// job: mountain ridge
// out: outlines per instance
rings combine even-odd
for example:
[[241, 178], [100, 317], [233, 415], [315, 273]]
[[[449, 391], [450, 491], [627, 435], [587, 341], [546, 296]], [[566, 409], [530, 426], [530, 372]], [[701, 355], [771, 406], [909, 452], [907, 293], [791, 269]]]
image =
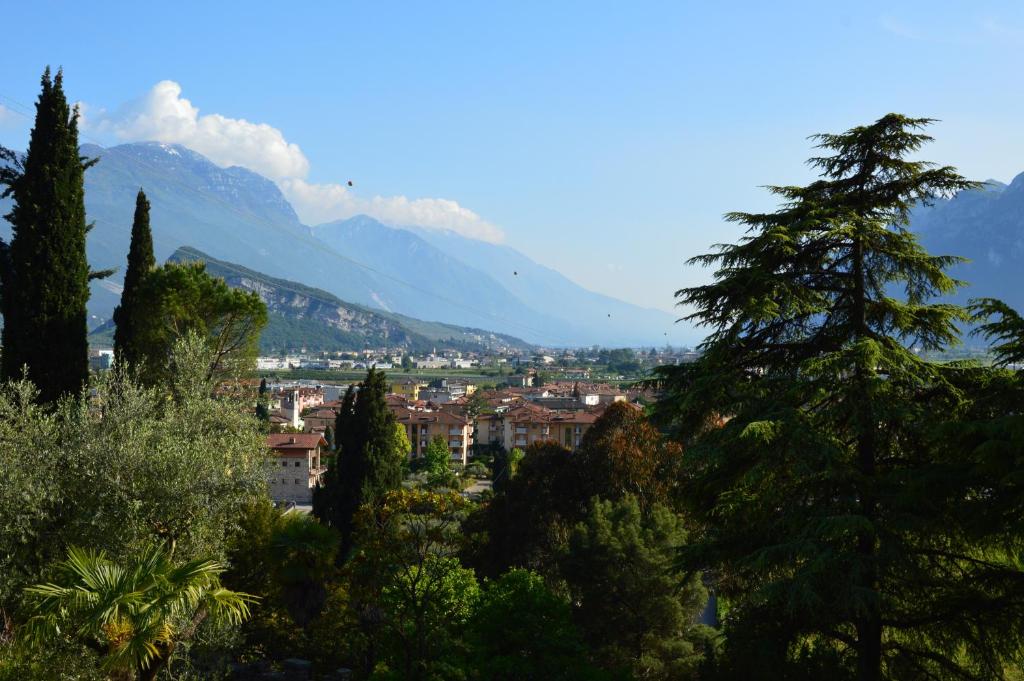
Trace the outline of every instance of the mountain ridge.
[[[214, 258], [193, 247], [183, 246], [175, 251], [166, 261], [172, 263], [203, 262], [210, 276], [222, 278], [230, 287], [257, 293], [268, 308], [268, 323], [261, 337], [260, 350], [266, 353], [302, 351], [350, 351], [368, 348], [390, 348], [417, 353], [427, 352], [436, 347], [466, 351], [507, 350], [530, 352], [533, 346], [517, 338], [476, 329], [425, 321], [372, 309], [344, 301], [328, 292], [293, 281], [270, 276], [238, 264]], [[94, 341], [103, 342], [112, 330], [112, 322], [107, 321], [93, 336]]]
[[[186, 244], [216, 259], [238, 263], [268, 275], [301, 282], [360, 305], [466, 327], [485, 328], [549, 347], [581, 345], [647, 345], [657, 343], [673, 321], [669, 313], [649, 310], [630, 323], [613, 311], [602, 311], [609, 303], [568, 280], [551, 280], [555, 289], [515, 293], [499, 280], [494, 267], [485, 262], [465, 262], [408, 229], [387, 226], [364, 216], [349, 219], [362, 224], [373, 237], [360, 242], [352, 225], [343, 228], [344, 238], [331, 239], [329, 227], [304, 225], [274, 182], [239, 166], [224, 168], [182, 145], [149, 142], [118, 145], [107, 148], [83, 144], [83, 155], [101, 160], [86, 173], [86, 205], [88, 218], [96, 224], [87, 241], [88, 257], [93, 268], [122, 268], [112, 279], [93, 283], [90, 310], [94, 326], [109, 317], [118, 302], [129, 238], [135, 194], [141, 186], [150, 198], [154, 246], [159, 261]], [[545, 301], [575, 297], [588, 305], [553, 307]], [[9, 235], [9, 225], [0, 220], [0, 236]], [[582, 325], [574, 317], [590, 315]]]

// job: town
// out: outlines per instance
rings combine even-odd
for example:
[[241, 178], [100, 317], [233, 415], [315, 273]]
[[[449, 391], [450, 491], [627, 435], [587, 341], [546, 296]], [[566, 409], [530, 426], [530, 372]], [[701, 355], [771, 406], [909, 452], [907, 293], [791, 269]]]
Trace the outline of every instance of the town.
[[[391, 378], [387, 404], [411, 444], [410, 459], [422, 458], [432, 438], [442, 436], [449, 446], [451, 464], [462, 470], [478, 456], [492, 456], [497, 451], [524, 450], [530, 445], [545, 441], [558, 442], [571, 451], [579, 446], [581, 439], [610, 403], [628, 402], [640, 410], [652, 397], [651, 391], [638, 388], [624, 390], [612, 385], [561, 381], [551, 381], [534, 387], [537, 374], [533, 370], [516, 376], [518, 385], [484, 388], [464, 380], [441, 378], [429, 382], [407, 377]], [[271, 432], [267, 437], [268, 447], [273, 453], [268, 480], [274, 501], [304, 506], [311, 505], [313, 492], [325, 471], [326, 449], [333, 442], [335, 424], [347, 384], [321, 385], [309, 380], [264, 382]], [[302, 470], [289, 469], [289, 461]]]
[[179, 3], [7, 3], [0, 92], [0, 681], [1024, 681], [1024, 139], [1020, 133], [1023, 4], [993, 0], [981, 8], [953, 3], [603, 3]]

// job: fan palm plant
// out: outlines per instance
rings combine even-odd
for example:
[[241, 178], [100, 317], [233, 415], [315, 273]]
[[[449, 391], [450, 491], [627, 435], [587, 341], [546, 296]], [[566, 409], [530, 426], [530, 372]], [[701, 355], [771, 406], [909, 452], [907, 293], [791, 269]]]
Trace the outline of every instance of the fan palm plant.
[[145, 548], [138, 557], [126, 564], [118, 564], [104, 553], [74, 547], [69, 549], [67, 560], [59, 564], [56, 582], [29, 587], [26, 592], [35, 609], [26, 629], [30, 641], [44, 645], [57, 636], [72, 636], [100, 653], [102, 667], [112, 678], [151, 680], [168, 664], [178, 643], [189, 640], [205, 619], [237, 624], [248, 618], [255, 597], [221, 588], [219, 577], [225, 566], [211, 560], [194, 560], [175, 566], [169, 551], [161, 544]]

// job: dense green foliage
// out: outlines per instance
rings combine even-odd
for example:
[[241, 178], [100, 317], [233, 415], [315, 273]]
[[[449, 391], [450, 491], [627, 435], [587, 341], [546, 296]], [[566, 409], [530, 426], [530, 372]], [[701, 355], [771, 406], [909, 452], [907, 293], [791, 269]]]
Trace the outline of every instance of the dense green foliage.
[[323, 609], [327, 595], [324, 584], [334, 568], [335, 560], [339, 546], [339, 538], [331, 529], [305, 514], [291, 511], [278, 518], [269, 537], [270, 559], [274, 581], [279, 589], [278, 595], [294, 622], [303, 628]]
[[974, 186], [948, 168], [906, 159], [930, 139], [919, 131], [930, 122], [892, 114], [843, 134], [817, 137], [826, 155], [811, 161], [823, 178], [805, 187], [772, 187], [785, 203], [776, 213], [729, 215], [750, 230], [745, 240], [693, 261], [718, 267], [714, 283], [677, 292], [681, 303], [695, 309], [690, 318], [711, 330], [699, 362], [662, 371], [667, 395], [656, 411], [687, 442], [681, 497], [703, 532], [683, 554], [686, 566], [715, 570], [717, 590], [731, 601], [725, 633], [733, 632], [732, 661], [785, 679], [809, 641], [836, 663], [832, 673], [872, 681], [883, 678], [1000, 678], [1006, 661], [1021, 651], [1022, 593], [1019, 568], [1020, 534], [1008, 534], [1005, 523], [979, 523], [1004, 490], [1005, 463], [984, 469], [968, 450], [947, 448], [941, 435], [977, 409], [979, 376], [969, 367], [925, 362], [911, 348], [935, 349], [954, 344], [965, 309], [929, 299], [952, 292], [959, 284], [943, 272], [957, 258], [928, 255], [905, 226], [913, 205]]
[[[90, 401], [64, 401], [53, 411], [37, 406], [34, 386], [26, 382], [7, 383], [0, 395], [0, 518], [0, 610], [22, 622], [28, 613], [22, 594], [27, 585], [55, 579], [54, 571], [71, 545], [105, 552], [114, 563], [129, 564], [155, 545], [173, 546], [175, 564], [224, 559], [228, 541], [252, 500], [266, 494], [263, 443], [255, 422], [238, 402], [212, 397], [213, 385], [205, 377], [210, 352], [196, 336], [180, 341], [174, 350], [178, 368], [174, 385], [142, 389], [115, 372], [97, 384]], [[28, 659], [9, 670], [16, 674], [35, 674], [40, 678], [55, 678], [54, 673], [39, 667], [44, 661]], [[93, 652], [79, 653], [75, 667], [86, 679], [99, 660]], [[65, 651], [75, 650], [73, 641], [61, 640], [51, 645], [55, 665]], [[0, 679], [6, 672], [3, 653], [0, 649]]]
[[475, 662], [476, 678], [497, 681], [564, 681], [600, 678], [598, 671], [587, 661], [587, 651], [580, 634], [573, 622], [569, 602], [551, 591], [541, 576], [523, 569], [512, 569], [494, 581], [484, 585], [477, 607], [468, 625], [468, 637]]
[[350, 566], [353, 605], [374, 642], [374, 651], [388, 662], [392, 673], [384, 677], [411, 681], [432, 678], [450, 678], [448, 667], [456, 663], [458, 652], [457, 641], [478, 599], [478, 586], [473, 571], [462, 566], [457, 558], [460, 523], [468, 503], [455, 493], [440, 494], [424, 490], [402, 490], [384, 495], [377, 503], [364, 505], [356, 519], [356, 541], [358, 548]]
[[636, 679], [674, 679], [694, 677], [711, 636], [710, 630], [694, 623], [694, 615], [704, 606], [707, 596], [697, 574], [687, 572], [678, 564], [677, 555], [686, 545], [686, 534], [680, 518], [658, 503], [644, 514], [636, 497], [625, 495], [619, 503], [593, 498], [587, 519], [578, 525], [571, 535], [561, 567], [577, 610], [577, 620], [596, 656], [606, 668], [629, 670]]
[[256, 356], [259, 336], [267, 318], [266, 307], [257, 295], [228, 287], [224, 281], [210, 276], [201, 263], [180, 265], [171, 263], [151, 270], [143, 279], [138, 296], [138, 304], [146, 310], [144, 327], [136, 326], [136, 341], [140, 359], [138, 367], [140, 379], [147, 384], [165, 383], [175, 370], [170, 350], [177, 340], [191, 333], [200, 335], [211, 349], [210, 362], [206, 372], [211, 379], [221, 380], [251, 370]]
[[[466, 497], [440, 488], [455, 485], [446, 438], [435, 438], [426, 451], [427, 484], [409, 470], [410, 442], [386, 403], [387, 378], [375, 369], [345, 395], [328, 441], [335, 449], [310, 515], [273, 505], [265, 482], [268, 394], [263, 382], [252, 418], [253, 395], [226, 380], [248, 367], [267, 312], [257, 296], [232, 289], [195, 263], [153, 267], [145, 197], [139, 193], [119, 329], [119, 359], [137, 351], [138, 374], [117, 367], [83, 391], [69, 383], [39, 400], [38, 372], [0, 385], [0, 679], [225, 679], [230, 661], [266, 671], [290, 657], [309, 658], [317, 677], [345, 666], [357, 680], [620, 680], [1017, 679], [1024, 648], [1024, 581], [1021, 577], [1024, 446], [1024, 326], [1018, 313], [996, 299], [975, 301], [969, 310], [935, 300], [959, 286], [943, 272], [956, 258], [930, 256], [906, 229], [907, 213], [922, 202], [972, 186], [950, 169], [908, 159], [924, 143], [927, 120], [891, 115], [843, 134], [819, 136], [821, 179], [805, 187], [773, 187], [784, 203], [774, 213], [730, 215], [749, 228], [747, 238], [694, 261], [717, 267], [714, 282], [677, 293], [710, 332], [697, 362], [658, 370], [657, 430], [640, 408], [622, 402], [607, 407], [573, 452], [549, 441], [493, 455], [493, 492]], [[0, 256], [14, 351], [19, 352], [18, 322], [48, 319], [11, 291], [15, 244], [41, 223], [68, 231], [53, 243], [84, 248], [80, 160], [64, 148], [75, 127], [58, 79], [44, 86], [31, 151], [38, 159], [3, 170], [24, 229]], [[928, 360], [954, 344], [961, 321], [995, 343], [996, 366]], [[657, 354], [592, 350], [611, 370], [644, 369]], [[61, 191], [29, 210], [18, 200], [45, 186]], [[53, 265], [66, 255], [30, 253], [25, 239], [18, 248]], [[479, 398], [464, 406], [472, 415], [488, 405]], [[64, 164], [42, 168], [43, 150]], [[64, 340], [41, 336], [42, 352]], [[84, 274], [84, 254], [66, 260]]]
[[403, 463], [408, 455], [408, 440], [400, 442], [394, 416], [388, 408], [385, 397], [388, 384], [384, 373], [371, 368], [357, 393], [350, 389], [344, 397], [335, 426], [337, 453], [326, 474], [324, 484], [314, 492], [314, 513], [321, 520], [341, 533], [343, 555], [351, 546], [352, 520], [360, 506], [373, 503], [401, 484]]
[[436, 435], [431, 439], [424, 453], [424, 468], [431, 484], [439, 485], [448, 482], [450, 475], [450, 452], [447, 439], [442, 435]]
[[118, 362], [131, 367], [137, 367], [146, 363], [146, 349], [143, 336], [147, 318], [153, 311], [148, 309], [143, 293], [144, 280], [156, 267], [149, 213], [150, 205], [144, 193], [140, 188], [137, 197], [126, 270], [120, 304], [113, 312], [114, 332], [114, 352]]
[[506, 490], [510, 481], [514, 478], [518, 471], [519, 465], [525, 455], [522, 449], [516, 447], [507, 452], [504, 448], [500, 448], [493, 454], [493, 466], [494, 470], [493, 479], [493, 488], [496, 493], [501, 493]]
[[48, 404], [65, 395], [78, 395], [88, 379], [87, 313], [90, 273], [86, 257], [87, 226], [84, 203], [84, 171], [91, 163], [80, 158], [78, 142], [78, 110], [70, 108], [64, 93], [61, 71], [52, 80], [48, 68], [42, 76], [42, 90], [36, 103], [36, 117], [25, 156], [21, 158], [7, 149], [0, 150], [0, 184], [6, 185], [2, 197], [11, 196], [15, 203], [6, 217], [12, 228], [12, 243], [0, 246], [0, 278], [4, 321], [0, 373], [4, 379], [20, 379], [26, 366], [28, 376], [38, 388], [38, 399]]

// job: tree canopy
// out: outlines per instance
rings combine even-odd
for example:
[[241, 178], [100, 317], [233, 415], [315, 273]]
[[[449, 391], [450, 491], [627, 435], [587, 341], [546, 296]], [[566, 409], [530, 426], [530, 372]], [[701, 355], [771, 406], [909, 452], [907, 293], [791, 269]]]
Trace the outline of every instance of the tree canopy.
[[218, 380], [252, 369], [257, 352], [260, 332], [267, 320], [266, 306], [256, 293], [231, 288], [222, 279], [209, 276], [203, 263], [168, 263], [149, 272], [142, 281], [137, 305], [145, 310], [145, 328], [137, 330], [136, 335], [141, 364], [140, 377], [147, 383], [167, 382], [168, 373], [173, 370], [170, 349], [177, 340], [191, 333], [199, 334], [211, 349], [208, 376]]
[[925, 361], [914, 349], [940, 349], [957, 343], [957, 323], [968, 319], [967, 310], [936, 298], [953, 292], [960, 285], [944, 271], [959, 258], [927, 254], [907, 227], [910, 211], [918, 204], [976, 186], [948, 167], [910, 159], [930, 138], [921, 131], [932, 122], [890, 113], [872, 124], [814, 138], [825, 155], [810, 159], [822, 178], [806, 186], [771, 187], [783, 204], [772, 214], [729, 213], [728, 218], [749, 228], [745, 239], [690, 261], [717, 268], [713, 283], [678, 291], [679, 303], [694, 309], [688, 318], [710, 330], [698, 362], [660, 370], [665, 396], [656, 409], [664, 424], [686, 441], [681, 495], [702, 532], [684, 555], [687, 566], [713, 569], [719, 578], [715, 587], [733, 602], [731, 627], [760, 632], [760, 641], [775, 641], [774, 658], [756, 661], [754, 651], [746, 651], [752, 668], [771, 669], [785, 677], [787, 654], [809, 640], [834, 648], [846, 671], [863, 681], [916, 677], [998, 678], [1006, 655], [1019, 649], [1021, 595], [1003, 531], [997, 526], [979, 527], [963, 514], [984, 484], [962, 452], [950, 452], [936, 439], [942, 428], [962, 416], [974, 394], [963, 389], [963, 368]]
[[5, 216], [12, 226], [12, 242], [0, 244], [0, 279], [4, 320], [0, 369], [3, 379], [18, 379], [27, 366], [27, 376], [37, 385], [39, 400], [50, 404], [63, 396], [78, 396], [88, 379], [87, 306], [90, 279], [110, 273], [90, 273], [86, 255], [87, 224], [84, 201], [84, 172], [93, 162], [80, 157], [78, 141], [78, 110], [69, 106], [63, 90], [63, 75], [60, 70], [52, 79], [48, 67], [42, 77], [42, 89], [36, 104], [36, 117], [24, 157], [0, 147], [0, 183], [6, 187], [0, 197], [14, 199], [11, 211]]
[[142, 290], [146, 278], [156, 267], [150, 223], [150, 204], [141, 188], [137, 195], [126, 270], [120, 303], [113, 313], [114, 329], [114, 353], [119, 363], [133, 367], [137, 367], [145, 362], [145, 349], [142, 334], [146, 324], [147, 316], [153, 313], [142, 296]]
[[397, 489], [401, 483], [404, 463], [408, 455], [408, 439], [397, 437], [397, 423], [386, 402], [387, 386], [385, 373], [371, 368], [356, 392], [350, 387], [345, 396], [336, 419], [335, 436], [338, 450], [322, 485], [314, 493], [314, 512], [322, 521], [341, 532], [343, 556], [351, 548], [352, 519], [361, 505], [374, 503], [388, 492]]

